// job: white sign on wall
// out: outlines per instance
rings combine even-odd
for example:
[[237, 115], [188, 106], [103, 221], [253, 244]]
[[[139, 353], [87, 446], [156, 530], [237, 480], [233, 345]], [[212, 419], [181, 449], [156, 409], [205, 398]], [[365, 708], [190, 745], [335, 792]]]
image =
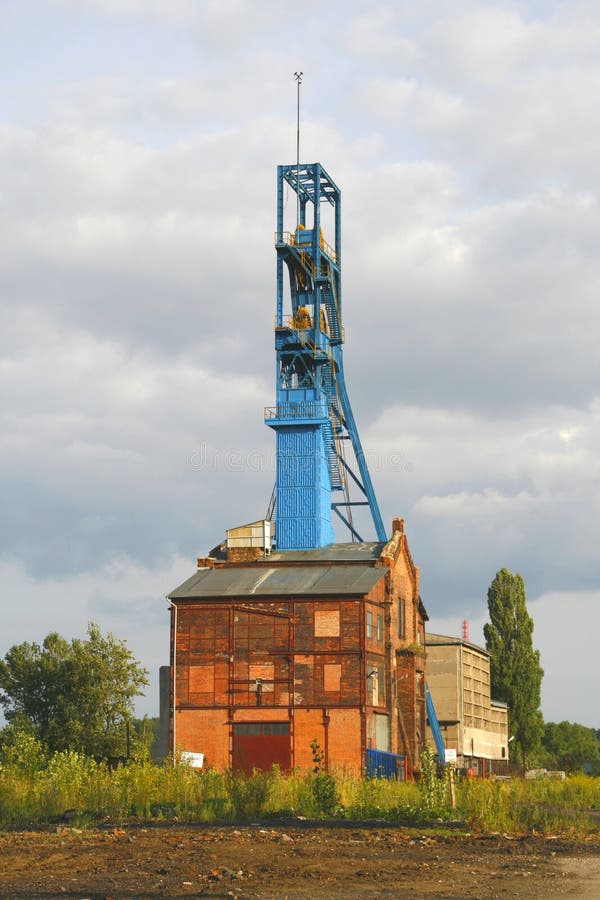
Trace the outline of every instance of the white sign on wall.
[[449, 749], [448, 747], [445, 751], [445, 763], [455, 763], [457, 759], [457, 753], [456, 749]]
[[187, 751], [181, 751], [180, 757], [182, 762], [187, 764], [193, 768], [199, 769], [203, 767], [204, 761], [204, 754], [195, 752]]

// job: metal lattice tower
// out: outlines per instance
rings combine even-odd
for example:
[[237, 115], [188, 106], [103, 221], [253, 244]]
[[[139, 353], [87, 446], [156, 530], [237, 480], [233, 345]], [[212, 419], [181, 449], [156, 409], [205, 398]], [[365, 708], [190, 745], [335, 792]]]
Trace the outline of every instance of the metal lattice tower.
[[[341, 287], [341, 197], [339, 189], [319, 163], [304, 165], [279, 166], [277, 188], [277, 302], [275, 334], [277, 392], [276, 406], [266, 408], [265, 422], [277, 432], [275, 508], [277, 548], [283, 550], [318, 548], [334, 542], [332, 509], [349, 529], [353, 540], [362, 540], [353, 523], [352, 511], [355, 506], [369, 507], [378, 540], [386, 540], [385, 531], [345, 386], [342, 347], [344, 339]], [[321, 207], [325, 202], [333, 206], [335, 235], [333, 247], [326, 242], [321, 227]], [[284, 231], [284, 192], [296, 193], [297, 222], [294, 231]], [[284, 268], [288, 269], [291, 309], [284, 314]], [[353, 451], [353, 462], [347, 461], [346, 446]], [[351, 490], [359, 490], [360, 499], [352, 499]]]

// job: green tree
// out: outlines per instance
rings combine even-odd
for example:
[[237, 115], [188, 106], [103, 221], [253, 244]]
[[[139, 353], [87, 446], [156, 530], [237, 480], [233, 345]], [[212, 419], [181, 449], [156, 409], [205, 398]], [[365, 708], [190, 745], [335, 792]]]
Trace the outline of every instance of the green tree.
[[0, 663], [0, 701], [10, 726], [21, 729], [25, 726], [51, 751], [70, 749], [98, 757], [124, 756], [134, 729], [129, 729], [135, 697], [143, 694], [142, 687], [148, 684], [147, 671], [136, 661], [124, 642], [112, 634], [104, 635], [96, 624], [90, 623], [87, 630], [87, 639], [73, 639], [70, 643], [56, 633], [49, 634], [41, 645], [26, 642], [12, 647]]
[[133, 720], [132, 742], [135, 744], [137, 754], [140, 758], [149, 759], [153, 756], [155, 746], [159, 736], [160, 728], [160, 718], [144, 716], [142, 719], [137, 718]]
[[490, 622], [483, 627], [487, 650], [490, 654], [492, 697], [505, 702], [509, 705], [509, 731], [515, 740], [511, 744], [511, 756], [514, 760], [520, 754], [524, 769], [528, 756], [540, 748], [544, 725], [540, 708], [542, 672], [539, 652], [533, 648], [533, 620], [527, 611], [524, 579], [519, 573], [514, 575], [504, 567], [496, 575], [488, 591], [488, 606]]
[[567, 771], [581, 770], [587, 763], [592, 774], [600, 774], [600, 743], [595, 729], [586, 727], [577, 723], [563, 721], [559, 723], [546, 723], [542, 743], [548, 755], [548, 763], [554, 767]]

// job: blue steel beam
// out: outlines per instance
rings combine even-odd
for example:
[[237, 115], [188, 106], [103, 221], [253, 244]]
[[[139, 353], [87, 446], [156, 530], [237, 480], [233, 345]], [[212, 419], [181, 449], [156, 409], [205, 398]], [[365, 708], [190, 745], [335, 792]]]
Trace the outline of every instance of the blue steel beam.
[[445, 745], [441, 730], [430, 691], [428, 683], [426, 683], [426, 705], [427, 715], [439, 758], [442, 765], [445, 765]]
[[[277, 366], [277, 391], [275, 412], [269, 411], [265, 422], [276, 431], [277, 454], [276, 501], [276, 541], [279, 549], [302, 549], [315, 548], [333, 542], [332, 510], [348, 526], [353, 539], [360, 539], [351, 519], [351, 506], [362, 505], [369, 507], [378, 540], [385, 541], [386, 535], [345, 384], [342, 347], [344, 336], [342, 320], [341, 273], [341, 195], [338, 187], [319, 163], [278, 167], [276, 252], [277, 256], [276, 348]], [[299, 196], [299, 220], [290, 231], [284, 231], [285, 187]], [[321, 205], [324, 201], [334, 207], [335, 231], [333, 248], [326, 243], [321, 227]], [[344, 440], [351, 442], [360, 478], [347, 465], [340, 449]], [[284, 266], [288, 273], [290, 315], [284, 315]], [[350, 500], [348, 474], [366, 500], [359, 502]], [[319, 411], [318, 415], [305, 416], [307, 405]], [[347, 517], [341, 514], [339, 507], [346, 507]], [[340, 491], [345, 500], [335, 498]]]

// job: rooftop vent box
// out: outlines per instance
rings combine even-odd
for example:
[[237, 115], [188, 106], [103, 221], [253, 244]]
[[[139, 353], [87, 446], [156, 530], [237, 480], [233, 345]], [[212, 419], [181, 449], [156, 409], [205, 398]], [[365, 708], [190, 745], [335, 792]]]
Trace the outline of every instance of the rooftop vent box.
[[267, 554], [269, 553], [272, 545], [272, 539], [273, 523], [268, 520], [261, 520], [227, 530], [227, 550], [242, 548], [257, 548], [262, 550]]

